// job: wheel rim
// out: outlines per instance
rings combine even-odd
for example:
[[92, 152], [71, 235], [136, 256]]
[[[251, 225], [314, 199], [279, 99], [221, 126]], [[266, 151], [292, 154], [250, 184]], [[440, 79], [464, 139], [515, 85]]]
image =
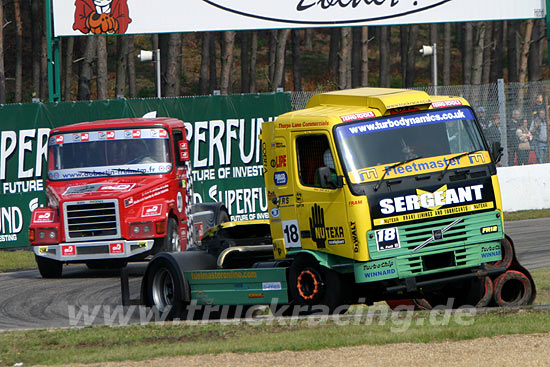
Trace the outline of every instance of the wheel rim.
[[170, 272], [166, 269], [162, 267], [155, 275], [153, 279], [152, 293], [153, 301], [154, 305], [160, 310], [158, 311], [164, 312], [166, 308], [173, 305], [174, 295], [175, 290], [174, 285], [174, 281]]
[[303, 270], [300, 274], [297, 279], [297, 289], [300, 296], [305, 300], [311, 301], [320, 293], [322, 285], [321, 279], [317, 271], [308, 268]]

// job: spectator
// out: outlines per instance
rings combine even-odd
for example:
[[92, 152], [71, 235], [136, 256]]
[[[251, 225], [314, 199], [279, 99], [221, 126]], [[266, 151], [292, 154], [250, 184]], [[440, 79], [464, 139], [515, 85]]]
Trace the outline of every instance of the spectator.
[[532, 134], [533, 138], [532, 144], [536, 154], [537, 163], [542, 163], [546, 162], [547, 158], [548, 147], [547, 140], [547, 123], [546, 112], [545, 108], [540, 108], [534, 118], [531, 124], [530, 129], [530, 133]]
[[[533, 106], [532, 111], [533, 115], [536, 115], [537, 115], [540, 110], [545, 108], [544, 99], [543, 95], [539, 93], [535, 99], [535, 103]], [[534, 119], [535, 116], [533, 116]]]
[[515, 134], [517, 138], [518, 143], [517, 152], [518, 161], [518, 165], [524, 165], [528, 164], [529, 155], [531, 150], [531, 146], [532, 136], [529, 130], [528, 121], [527, 119], [523, 119], [521, 126], [518, 127]]
[[500, 126], [500, 115], [495, 113], [489, 121], [488, 121], [483, 129], [484, 134], [488, 142], [491, 144], [498, 141], [499, 142], [501, 141]]
[[485, 130], [486, 129], [488, 124], [486, 118], [485, 112], [485, 108], [483, 107], [479, 107], [477, 110], [477, 118], [483, 130]]
[[[520, 120], [520, 113], [519, 109], [514, 109], [512, 112], [511, 118], [508, 122], [507, 127], [507, 134], [508, 156], [508, 165], [514, 165], [515, 160], [518, 153], [518, 149], [519, 141], [517, 133], [517, 130], [521, 127], [522, 123]], [[519, 163], [519, 156], [518, 159], [518, 165]]]

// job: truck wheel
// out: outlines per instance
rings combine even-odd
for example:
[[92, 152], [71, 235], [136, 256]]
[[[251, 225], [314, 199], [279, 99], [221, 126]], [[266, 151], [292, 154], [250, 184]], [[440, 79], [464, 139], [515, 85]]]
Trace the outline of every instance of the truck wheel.
[[63, 263], [58, 261], [47, 258], [40, 256], [35, 255], [35, 259], [40, 273], [43, 278], [61, 278], [62, 272]]
[[294, 302], [295, 306], [300, 308], [294, 310], [293, 314], [309, 314], [313, 313], [318, 314], [334, 313], [343, 314], [347, 309], [348, 305], [341, 305], [343, 299], [342, 282], [340, 275], [335, 271], [319, 265], [318, 262], [308, 255], [296, 257], [289, 269], [289, 286], [291, 295]]
[[146, 290], [146, 306], [156, 307], [162, 314], [167, 313], [167, 319], [171, 320], [177, 317], [182, 317], [185, 309], [185, 305], [183, 292], [185, 284], [181, 284], [181, 279], [178, 275], [178, 270], [167, 260], [160, 258], [151, 263], [151, 267], [148, 271], [149, 276], [147, 277]]
[[494, 282], [494, 299], [498, 306], [505, 307], [516, 307], [528, 304], [533, 292], [530, 280], [526, 275], [521, 272], [513, 270], [509, 270], [496, 278]]
[[228, 213], [224, 210], [220, 210], [220, 211], [218, 214], [216, 222], [216, 225], [221, 224], [227, 222], [231, 221], [230, 220]]
[[178, 231], [178, 227], [176, 219], [172, 218], [168, 218], [167, 232], [164, 238], [160, 239], [161, 243], [160, 250], [159, 252], [180, 252], [181, 246], [180, 237]]

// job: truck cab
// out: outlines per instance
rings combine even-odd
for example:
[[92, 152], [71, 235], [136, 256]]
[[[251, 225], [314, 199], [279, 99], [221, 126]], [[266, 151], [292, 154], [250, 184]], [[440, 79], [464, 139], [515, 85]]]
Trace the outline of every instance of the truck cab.
[[33, 213], [29, 234], [40, 272], [45, 277], [61, 277], [63, 263], [85, 263], [91, 268], [110, 268], [123, 266], [129, 261], [142, 259], [151, 254], [161, 251], [184, 251], [192, 239], [190, 205], [191, 190], [188, 179], [190, 171], [188, 145], [183, 121], [171, 118], [138, 118], [88, 122], [58, 127], [50, 132], [48, 144], [48, 165], [46, 185], [47, 206], [36, 209]]

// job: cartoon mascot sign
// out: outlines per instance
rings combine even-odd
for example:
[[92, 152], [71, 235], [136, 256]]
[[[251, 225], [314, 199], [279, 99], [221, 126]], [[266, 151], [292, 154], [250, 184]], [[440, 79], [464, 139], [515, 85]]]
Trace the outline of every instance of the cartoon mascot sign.
[[78, 30], [85, 34], [91, 33], [96, 34], [104, 34], [125, 33], [131, 20], [129, 17], [129, 12], [127, 0], [76, 0], [75, 5], [75, 21], [73, 25], [73, 30]]

